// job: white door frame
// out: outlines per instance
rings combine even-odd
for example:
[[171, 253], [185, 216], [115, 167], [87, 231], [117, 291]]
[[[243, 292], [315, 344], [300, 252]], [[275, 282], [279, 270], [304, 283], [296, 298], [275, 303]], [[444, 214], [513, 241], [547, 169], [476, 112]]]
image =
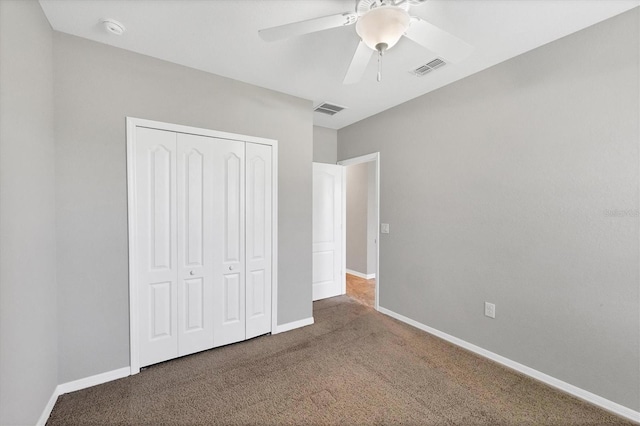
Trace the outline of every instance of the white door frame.
[[[380, 155], [379, 151], [374, 153], [368, 154], [340, 161], [336, 163], [344, 167], [364, 163], [375, 162], [375, 209], [377, 218], [376, 243], [376, 264], [375, 287], [375, 301], [374, 306], [376, 310], [379, 310], [380, 262], [380, 251], [379, 247], [380, 241]], [[346, 241], [346, 227], [343, 227], [343, 241]], [[343, 204], [343, 211], [346, 211], [346, 205]], [[346, 259], [346, 249], [344, 251]], [[346, 266], [346, 260], [344, 262]]]
[[137, 208], [135, 178], [135, 162], [136, 128], [142, 127], [181, 133], [267, 145], [272, 147], [272, 288], [272, 308], [271, 331], [274, 335], [277, 331], [277, 324], [278, 250], [278, 144], [276, 140], [230, 133], [174, 124], [130, 117], [126, 117], [127, 177], [128, 213], [129, 287], [130, 355], [130, 375], [136, 374], [140, 371], [138, 331], [138, 313], [136, 240], [138, 235], [135, 214]]

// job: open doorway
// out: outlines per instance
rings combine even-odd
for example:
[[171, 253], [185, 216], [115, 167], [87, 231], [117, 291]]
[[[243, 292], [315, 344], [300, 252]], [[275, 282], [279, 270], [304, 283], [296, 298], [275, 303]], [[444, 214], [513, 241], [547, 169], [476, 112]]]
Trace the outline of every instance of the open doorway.
[[345, 188], [346, 192], [345, 212], [346, 222], [345, 236], [346, 244], [345, 250], [346, 260], [346, 294], [360, 302], [378, 310], [379, 278], [379, 169], [379, 152], [338, 162], [338, 164], [344, 166], [346, 170], [345, 176], [346, 180]]

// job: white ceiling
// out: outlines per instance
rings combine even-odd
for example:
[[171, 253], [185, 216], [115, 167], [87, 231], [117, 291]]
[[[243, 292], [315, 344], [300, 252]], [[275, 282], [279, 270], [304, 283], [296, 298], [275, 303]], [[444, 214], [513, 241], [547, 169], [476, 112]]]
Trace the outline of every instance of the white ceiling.
[[[383, 61], [383, 82], [377, 83], [375, 54], [361, 82], [353, 85], [343, 85], [342, 80], [359, 40], [354, 26], [338, 28], [271, 43], [263, 41], [258, 35], [258, 29], [354, 10], [356, 0], [39, 0], [52, 27], [56, 30], [311, 100], [314, 106], [325, 100], [348, 108], [333, 117], [314, 112], [314, 124], [336, 130], [537, 47], [638, 6], [640, 0], [431, 0], [410, 10], [411, 14], [419, 16], [466, 41], [476, 47], [469, 58], [457, 64], [449, 64], [423, 77], [415, 77], [408, 71], [435, 58], [435, 54], [405, 38], [385, 54]], [[123, 23], [128, 31], [120, 37], [108, 34], [98, 23], [104, 18], [112, 18]]]

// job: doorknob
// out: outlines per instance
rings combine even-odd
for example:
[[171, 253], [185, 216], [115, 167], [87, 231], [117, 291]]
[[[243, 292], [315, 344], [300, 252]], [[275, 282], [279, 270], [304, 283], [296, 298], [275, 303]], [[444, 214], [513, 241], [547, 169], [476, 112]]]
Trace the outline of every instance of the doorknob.
[[190, 271], [190, 275], [192, 276], [196, 274], [195, 273], [194, 271]]
[[233, 270], [233, 266], [229, 266], [229, 270], [232, 271]]

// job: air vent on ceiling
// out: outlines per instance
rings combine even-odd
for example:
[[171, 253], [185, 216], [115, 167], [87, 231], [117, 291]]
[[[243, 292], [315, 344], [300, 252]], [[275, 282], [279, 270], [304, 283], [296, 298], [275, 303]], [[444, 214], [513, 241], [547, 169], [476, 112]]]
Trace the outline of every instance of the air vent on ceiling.
[[341, 106], [331, 104], [324, 102], [326, 103], [322, 103], [315, 108], [314, 109], [315, 112], [318, 112], [332, 116], [346, 108]]
[[446, 62], [437, 58], [423, 65], [422, 65], [411, 71], [413, 73], [418, 76], [423, 76], [436, 69], [446, 65]]

